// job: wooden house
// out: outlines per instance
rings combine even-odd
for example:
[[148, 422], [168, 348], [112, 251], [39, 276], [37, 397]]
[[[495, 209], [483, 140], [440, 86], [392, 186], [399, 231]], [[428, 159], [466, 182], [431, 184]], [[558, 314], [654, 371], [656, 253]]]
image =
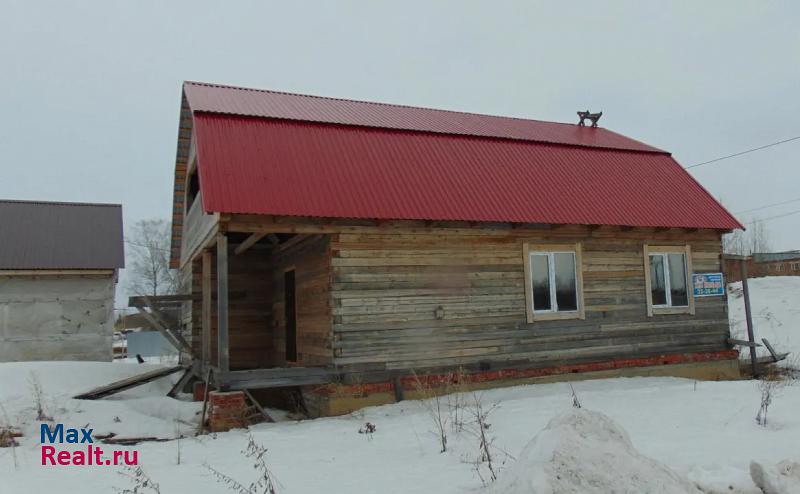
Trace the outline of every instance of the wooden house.
[[195, 355], [220, 389], [301, 386], [308, 405], [325, 414], [343, 413], [360, 406], [403, 398], [420, 379], [436, 385], [455, 378], [470, 386], [490, 386], [563, 377], [658, 374], [719, 378], [738, 376], [737, 352], [730, 347], [725, 297], [693, 297], [692, 273], [721, 272], [721, 235], [742, 226], [666, 152], [602, 128], [300, 95], [198, 83], [184, 83], [175, 174], [172, 263], [183, 272], [192, 301], [185, 306], [184, 323], [190, 327]]
[[119, 269], [124, 267], [122, 219], [121, 205], [0, 200], [0, 361], [69, 360], [111, 361], [112, 353], [114, 293]]

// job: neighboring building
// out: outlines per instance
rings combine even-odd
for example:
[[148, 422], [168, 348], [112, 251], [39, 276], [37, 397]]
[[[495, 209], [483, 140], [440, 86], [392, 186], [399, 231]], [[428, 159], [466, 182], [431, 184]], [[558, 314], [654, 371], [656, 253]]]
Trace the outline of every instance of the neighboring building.
[[112, 348], [114, 292], [119, 268], [124, 266], [121, 205], [0, 200], [0, 361], [65, 360], [90, 360], [111, 361]]
[[[753, 278], [769, 276], [800, 276], [800, 251], [791, 251], [771, 253], [756, 253], [749, 257], [747, 261], [748, 278]], [[741, 260], [728, 258], [724, 258], [725, 273], [727, 282], [732, 282], [741, 281]]]
[[666, 152], [601, 128], [299, 95], [196, 83], [184, 83], [175, 175], [172, 266], [181, 269], [194, 301], [187, 304], [183, 322], [191, 324], [194, 349], [218, 386], [231, 389], [301, 385], [308, 406], [324, 414], [343, 413], [367, 404], [387, 402], [414, 392], [416, 376], [437, 386], [463, 368], [465, 382], [472, 386], [509, 384], [579, 372], [591, 376], [662, 374], [714, 378], [738, 376], [737, 351], [730, 347], [726, 297], [693, 297], [692, 274], [721, 272], [721, 235], [742, 226]]

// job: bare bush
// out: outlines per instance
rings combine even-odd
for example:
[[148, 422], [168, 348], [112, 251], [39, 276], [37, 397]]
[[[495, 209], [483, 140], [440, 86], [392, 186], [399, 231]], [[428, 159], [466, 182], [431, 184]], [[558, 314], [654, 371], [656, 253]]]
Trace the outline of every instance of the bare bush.
[[570, 382], [569, 384], [572, 395], [572, 406], [579, 409], [582, 408], [581, 404], [577, 395], [574, 388]]
[[213, 468], [207, 464], [204, 465], [214, 476], [218, 482], [226, 486], [230, 490], [239, 494], [277, 494], [277, 482], [267, 465], [265, 457], [268, 450], [255, 441], [250, 433], [248, 436], [248, 443], [242, 454], [253, 461], [253, 468], [258, 474], [256, 480], [246, 486], [230, 476], [223, 473]]
[[458, 434], [463, 430], [465, 422], [465, 414], [468, 404], [466, 401], [465, 372], [463, 367], [459, 366], [456, 370], [446, 375], [445, 393], [447, 405], [449, 412], [449, 422], [454, 433]]
[[44, 402], [44, 395], [40, 380], [35, 372], [30, 372], [28, 380], [34, 400], [34, 405], [37, 413], [36, 418], [37, 420], [42, 421], [52, 422], [53, 418], [46, 413], [46, 408]]
[[16, 448], [19, 444], [16, 439], [17, 437], [21, 437], [21, 432], [11, 424], [11, 421], [4, 406], [0, 402], [0, 414], [3, 420], [0, 424], [0, 448], [11, 447], [11, 452], [12, 460], [15, 470], [18, 468], [18, 460], [16, 452]]
[[134, 484], [132, 488], [124, 489], [115, 488], [115, 491], [121, 494], [144, 494], [146, 493], [157, 494], [161, 493], [159, 485], [150, 478], [141, 466], [127, 466], [121, 471], [117, 473], [126, 478]]
[[758, 388], [760, 392], [760, 406], [755, 419], [758, 424], [765, 427], [767, 426], [767, 420], [768, 410], [774, 399], [780, 394], [781, 390], [792, 382], [790, 377], [781, 375], [778, 370], [772, 368], [763, 374], [758, 382]]
[[375, 433], [377, 429], [376, 425], [370, 422], [366, 422], [358, 431], [359, 434], [365, 434], [367, 435], [369, 439], [371, 439], [373, 434]]
[[443, 453], [447, 451], [447, 426], [450, 419], [449, 415], [446, 409], [446, 404], [440, 395], [432, 389], [429, 375], [423, 382], [414, 371], [414, 387], [422, 399], [421, 403], [424, 408], [430, 417], [434, 425], [434, 433], [437, 437], [441, 448], [439, 453]]
[[482, 483], [485, 485], [496, 480], [497, 476], [495, 459], [492, 450], [496, 449], [493, 444], [494, 438], [489, 435], [490, 423], [487, 421], [490, 414], [499, 407], [497, 404], [492, 404], [488, 407], [483, 404], [482, 394], [472, 393], [471, 396], [469, 412], [472, 420], [465, 429], [478, 439], [478, 452], [473, 462], [474, 468]]

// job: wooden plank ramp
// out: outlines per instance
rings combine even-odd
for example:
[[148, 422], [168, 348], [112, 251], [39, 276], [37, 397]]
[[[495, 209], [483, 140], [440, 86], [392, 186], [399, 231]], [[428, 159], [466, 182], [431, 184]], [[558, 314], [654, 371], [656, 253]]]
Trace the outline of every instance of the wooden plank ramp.
[[93, 400], [103, 398], [120, 392], [132, 388], [178, 372], [187, 370], [187, 367], [183, 365], [169, 367], [156, 369], [124, 379], [91, 390], [73, 397], [75, 399], [80, 399]]

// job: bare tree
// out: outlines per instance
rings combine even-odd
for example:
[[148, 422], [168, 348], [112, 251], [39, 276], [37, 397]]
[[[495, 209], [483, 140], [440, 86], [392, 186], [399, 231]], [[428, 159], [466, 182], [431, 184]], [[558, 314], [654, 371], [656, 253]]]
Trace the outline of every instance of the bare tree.
[[179, 279], [177, 271], [169, 268], [171, 231], [169, 222], [158, 219], [154, 220], [141, 220], [134, 225], [130, 237], [126, 240], [131, 259], [130, 268], [130, 290], [137, 295], [154, 295], [175, 294], [179, 288]]
[[768, 252], [771, 248], [770, 236], [769, 231], [764, 221], [754, 221], [746, 231], [740, 230], [736, 230], [729, 234], [724, 235], [722, 239], [723, 245], [723, 252], [727, 254], [744, 255], [750, 255], [754, 253], [764, 252]]
[[770, 237], [768, 229], [763, 221], [755, 221], [749, 230], [749, 236], [751, 253], [768, 252], [771, 247]]
[[722, 236], [722, 245], [724, 254], [743, 255], [749, 255], [749, 250], [747, 246], [746, 235], [745, 231], [737, 229], [730, 233]]

